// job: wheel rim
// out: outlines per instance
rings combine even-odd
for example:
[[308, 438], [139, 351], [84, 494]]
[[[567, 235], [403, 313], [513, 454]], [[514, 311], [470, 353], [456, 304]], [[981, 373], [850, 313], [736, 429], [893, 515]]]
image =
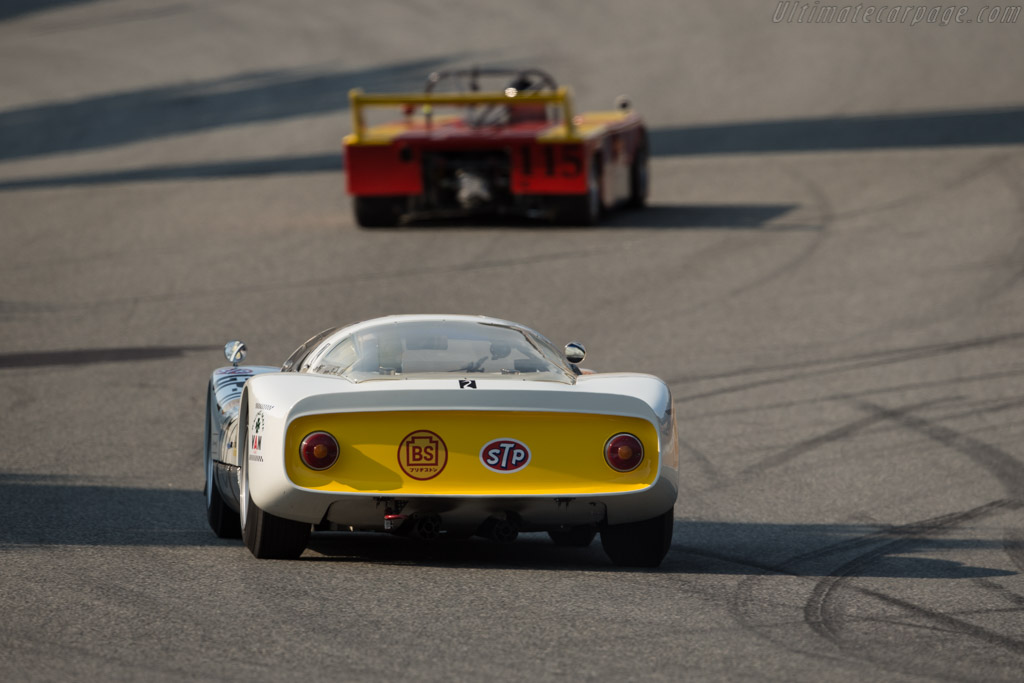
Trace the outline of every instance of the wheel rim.
[[247, 453], [243, 454], [240, 453], [241, 467], [239, 473], [239, 505], [240, 525], [244, 535], [247, 518], [248, 498], [249, 494], [248, 488], [247, 469], [245, 463], [247, 459]]

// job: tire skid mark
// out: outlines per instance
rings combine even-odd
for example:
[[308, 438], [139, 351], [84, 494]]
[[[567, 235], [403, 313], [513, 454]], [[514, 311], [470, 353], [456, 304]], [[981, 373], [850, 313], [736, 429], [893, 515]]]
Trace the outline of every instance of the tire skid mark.
[[[1024, 276], [1024, 234], [1018, 233], [1018, 238], [1014, 249], [1006, 256], [1008, 263], [1012, 266], [1017, 266], [1011, 276], [997, 288], [989, 294], [989, 298], [994, 298], [1015, 286]], [[1024, 179], [1016, 175], [1007, 160], [1000, 164], [998, 177], [1012, 193], [1017, 210], [1018, 218], [1018, 223], [1024, 224]]]
[[[793, 169], [783, 165], [781, 171], [803, 185], [814, 201], [820, 215], [820, 226], [815, 232], [815, 238], [803, 249], [790, 259], [759, 278], [732, 289], [716, 299], [715, 303], [731, 300], [748, 291], [762, 287], [784, 275], [792, 272], [807, 262], [820, 247], [828, 235], [828, 231], [834, 220], [834, 212], [831, 204], [821, 186]], [[706, 302], [694, 310], [700, 310], [713, 302]], [[693, 313], [692, 309], [686, 313]]]
[[[660, 278], [658, 287], [663, 288], [682, 279], [693, 277], [696, 270], [707, 265], [722, 255], [733, 254], [742, 249], [754, 249], [757, 245], [741, 243], [737, 244], [730, 236], [726, 235], [695, 251], [686, 253], [681, 261], [675, 264], [671, 271], [671, 276]], [[629, 289], [621, 286], [615, 290], [615, 296], [609, 297], [602, 300], [599, 305], [603, 307], [611, 307], [636, 301], [638, 291], [642, 291], [646, 288], [642, 282]], [[719, 300], [718, 297], [708, 301], [699, 302], [681, 311], [666, 312], [662, 310], [661, 315], [668, 315], [702, 309], [708, 304]]]
[[1003, 549], [1006, 554], [1017, 568], [1024, 572], [1024, 529], [1020, 528], [1009, 528], [1004, 530]]
[[1024, 502], [1024, 464], [1016, 460], [1012, 455], [978, 439], [939, 424], [911, 414], [905, 409], [891, 409], [863, 400], [856, 403], [866, 410], [885, 417], [942, 445], [962, 453], [996, 477], [1010, 498]]
[[[1014, 230], [1013, 244], [1001, 250], [995, 257], [997, 261], [985, 268], [986, 277], [980, 279], [971, 295], [960, 300], [953, 300], [931, 311], [901, 319], [898, 324], [869, 329], [858, 334], [855, 338], [869, 337], [882, 330], [919, 328], [937, 321], [945, 321], [975, 314], [979, 308], [1014, 287], [1024, 274], [1024, 268], [1020, 264], [1024, 263], [1024, 234], [1019, 230]], [[974, 173], [964, 178], [965, 183], [991, 173], [996, 181], [1000, 181], [1009, 191], [1019, 220], [1024, 216], [1024, 189], [1014, 183], [1016, 179], [1010, 177], [1009, 165], [1013, 155], [1001, 154], [993, 158]], [[1010, 218], [1006, 222], [1008, 228], [1014, 224]], [[1005, 273], [1007, 266], [1011, 272]]]
[[722, 482], [722, 478], [721, 474], [708, 457], [703, 452], [687, 441], [682, 438], [677, 436], [679, 444], [689, 452], [705, 476], [716, 486]]
[[[986, 338], [877, 353], [857, 355], [845, 359], [810, 361], [806, 363], [781, 365], [778, 369], [798, 369], [817, 366], [817, 369], [810, 369], [780, 377], [772, 377], [693, 394], [675, 397], [676, 403], [695, 401], [727, 394], [741, 392], [766, 386], [800, 380], [812, 377], [852, 371], [926, 359], [997, 344], [1018, 341], [1024, 338], [1024, 333], [1019, 332]], [[676, 385], [693, 380], [685, 377], [667, 379], [668, 385]], [[751, 370], [746, 374], [759, 374], [773, 371], [773, 368], [761, 370]]]
[[[750, 632], [791, 652], [813, 656], [826, 661], [846, 661], [852, 658], [871, 661], [888, 670], [897, 670], [918, 676], [921, 672], [909, 667], [898, 667], [889, 661], [879, 661], [863, 650], [844, 643], [839, 636], [834, 614], [830, 613], [829, 599], [844, 582], [879, 558], [919, 541], [920, 537], [933, 533], [949, 531], [959, 525], [1022, 507], [1021, 502], [1013, 499], [999, 499], [969, 510], [883, 529], [794, 556], [778, 564], [763, 563], [703, 549], [676, 546], [678, 550], [694, 555], [749, 568], [758, 572], [739, 584], [730, 601], [730, 611], [735, 621]], [[781, 575], [811, 581], [814, 577], [799, 567], [810, 562], [864, 548], [872, 548], [846, 562], [822, 579], [815, 581], [802, 613], [802, 623], [838, 650], [824, 650], [796, 639], [777, 636], [774, 628], [780, 625], [792, 625], [795, 621], [780, 618], [769, 621], [758, 621], [750, 616], [754, 606], [762, 610], [763, 602], [752, 598], [755, 587], [768, 575]], [[870, 620], [945, 632], [966, 633], [977, 636], [986, 642], [1007, 647], [1016, 654], [1024, 649], [1024, 642], [949, 617], [934, 620], [931, 626], [877, 618]], [[883, 599], [888, 597], [863, 587], [849, 586], [847, 588], [867, 596]], [[909, 606], [907, 610], [918, 616], [929, 611], [904, 601], [898, 601]]]
[[[833, 210], [825, 194], [818, 185], [790, 168], [782, 167], [782, 172], [794, 179], [805, 187], [818, 209], [819, 223], [806, 227], [807, 231], [815, 233], [814, 239], [794, 256], [780, 264], [763, 275], [704, 301], [700, 301], [671, 311], [659, 311], [659, 316], [681, 316], [695, 313], [722, 302], [730, 300], [748, 291], [759, 288], [802, 265], [819, 249], [833, 220]], [[662, 281], [659, 286], [663, 287], [680, 278], [693, 276], [693, 271], [684, 267], [688, 262], [706, 263], [710, 255], [717, 255], [717, 252], [734, 253], [738, 250], [759, 248], [758, 244], [738, 244], [733, 240], [726, 237], [705, 248], [687, 256], [686, 261], [674, 268], [675, 277], [667, 281]], [[630, 291], [604, 303], [609, 305], [635, 300], [635, 293]]]
[[[981, 518], [1001, 509], [1020, 509], [1024, 505], [1024, 466], [1010, 455], [991, 445], [952, 429], [911, 414], [912, 408], [890, 409], [868, 402], [861, 401], [856, 404], [866, 411], [916, 432], [965, 455], [996, 477], [1009, 495], [1008, 498], [962, 513], [941, 517], [928, 523], [904, 528], [900, 531], [901, 538], [886, 543], [843, 564], [815, 585], [804, 607], [805, 622], [817, 634], [841, 648], [856, 652], [862, 656], [867, 654], [844, 642], [840, 634], [840, 617], [834, 606], [834, 598], [850, 579], [881, 558], [895, 552], [918, 536], [944, 531], [961, 524]], [[881, 600], [957, 633], [972, 637], [1016, 654], [1024, 654], [1024, 640], [1013, 638], [944, 613], [924, 608], [904, 600], [865, 588], [857, 588], [858, 592]], [[1011, 544], [1004, 541], [1004, 549], [1016, 564], [1017, 559], [1010, 555]]]
[[[761, 403], [751, 406], [704, 412], [687, 412], [687, 419], [701, 419], [790, 408], [803, 405], [814, 404], [830, 401], [848, 401], [859, 398], [895, 393], [906, 393], [910, 391], [993, 380], [1005, 380], [1013, 377], [1024, 376], [1024, 370], [1018, 371], [1004, 371], [905, 384], [850, 393], [833, 394], [805, 399], [771, 403]], [[976, 414], [985, 414], [1015, 407], [1020, 403], [1024, 403], [1024, 399], [1008, 399], [995, 407], [974, 412], [963, 416], [972, 416]]]
[[[886, 536], [898, 535], [898, 537], [854, 558], [840, 566], [816, 583], [804, 607], [804, 621], [818, 634], [842, 646], [841, 639], [837, 626], [839, 619], [831, 605], [834, 596], [844, 583], [864, 569], [883, 557], [900, 552], [903, 548], [916, 542], [920, 537], [949, 530], [962, 524], [984, 518], [1006, 509], [1019, 508], [1020, 502], [1009, 499], [1002, 499], [964, 512], [953, 513], [884, 532]], [[857, 589], [863, 593], [877, 597], [876, 592], [865, 589]], [[922, 612], [928, 612], [921, 607]]]
[[[886, 416], [871, 414], [853, 422], [846, 424], [822, 434], [800, 442], [749, 466], [740, 472], [739, 476], [743, 478], [758, 474], [784, 465], [799, 457], [831, 443], [841, 441], [886, 420]], [[951, 399], [938, 399], [917, 404], [907, 409], [919, 409], [948, 401]]]
[[729, 379], [742, 376], [801, 369], [816, 366], [840, 365], [849, 363], [853, 364], [865, 361], [877, 360], [881, 364], [931, 358], [957, 352], [1024, 340], [1024, 331], [971, 339], [895, 348], [859, 353], [833, 358], [824, 358], [762, 366], [746, 367], [728, 371], [704, 375], [691, 375], [679, 377], [674, 381], [689, 382]]
[[1005, 598], [1015, 606], [1001, 610], [984, 610], [985, 613], [1001, 611], [1019, 611], [1024, 609], [1024, 596], [1014, 592], [1006, 587], [991, 579], [985, 578], [976, 578], [972, 580], [978, 585]]
[[[927, 534], [945, 530], [963, 523], [984, 518], [1008, 509], [1018, 509], [1024, 506], [1020, 501], [1008, 498], [1002, 498], [962, 512], [944, 514], [936, 517], [881, 529], [876, 532], [830, 545], [810, 552], [795, 556], [785, 561], [781, 566], [786, 567], [797, 565], [882, 541], [889, 541], [888, 545], [895, 543], [907, 543]], [[856, 562], [858, 558], [877, 553], [872, 550], [844, 564], [846, 566]]]
[[[980, 401], [966, 407], [963, 411], [936, 416], [936, 419], [943, 421], [976, 417], [984, 415], [991, 415], [1020, 407], [1024, 407], [1024, 397], [1011, 399], [993, 399]], [[1008, 375], [1002, 372], [999, 377], [1004, 378]]]
[[[455, 263], [391, 271], [369, 272], [357, 274], [269, 284], [246, 284], [245, 289], [247, 294], [273, 293], [355, 283], [406, 279], [412, 277], [468, 272], [578, 259], [618, 249], [618, 246], [581, 249], [487, 260], [470, 263]], [[224, 295], [223, 289], [180, 291], [163, 294], [141, 295], [122, 297], [113, 297], [95, 301], [60, 304], [44, 304], [46, 309], [22, 311], [23, 316], [69, 311], [94, 310], [107, 307], [132, 306], [143, 304], [213, 298], [221, 299]]]
[[[814, 239], [795, 255], [763, 275], [709, 299], [686, 307], [668, 312], [669, 315], [681, 316], [696, 313], [714, 305], [731, 300], [749, 291], [761, 288], [780, 277], [792, 272], [808, 261], [821, 246], [828, 234], [828, 230], [834, 220], [834, 213], [830, 202], [821, 187], [801, 174], [783, 165], [782, 172], [802, 184], [818, 208], [820, 223], [813, 229]], [[659, 315], [667, 314], [663, 311]]]
[[[878, 542], [885, 542], [887, 547], [897, 543], [903, 544], [915, 542], [921, 536], [966, 522], [984, 518], [1007, 509], [1019, 509], [1024, 504], [1011, 499], [999, 499], [967, 511], [947, 514], [902, 525], [881, 528], [871, 533], [837, 542], [789, 558], [780, 563], [767, 563], [706, 549], [675, 544], [674, 548], [692, 555], [705, 557], [727, 563], [756, 569], [762, 572], [809, 579], [809, 574], [798, 569], [799, 565], [836, 555], [840, 555], [868, 546], [874, 546], [872, 550], [859, 557], [876, 552]], [[891, 547], [887, 552], [893, 552]]]
[[985, 158], [946, 183], [926, 188], [921, 191], [884, 204], [868, 207], [841, 211], [836, 214], [836, 219], [845, 219], [863, 216], [884, 211], [904, 208], [927, 201], [936, 196], [941, 196], [984, 176], [1003, 165], [1011, 158], [1012, 154], [1000, 153]]
[[926, 609], [902, 599], [887, 595], [873, 590], [861, 588], [861, 593], [901, 608], [913, 614], [938, 623], [948, 628], [951, 632], [970, 636], [989, 644], [1004, 648], [1014, 654], [1024, 654], [1024, 640], [1013, 638], [944, 613]]

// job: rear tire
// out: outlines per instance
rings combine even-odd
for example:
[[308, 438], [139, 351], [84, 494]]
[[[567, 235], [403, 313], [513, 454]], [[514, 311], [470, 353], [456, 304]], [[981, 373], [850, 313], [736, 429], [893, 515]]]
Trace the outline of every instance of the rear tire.
[[206, 480], [204, 489], [208, 522], [215, 535], [220, 538], [236, 539], [241, 537], [241, 528], [239, 514], [228, 506], [224, 500], [215, 479], [214, 472], [216, 466], [210, 451], [211, 435], [209, 396], [208, 391], [205, 426], [206, 424], [204, 459]]
[[[206, 487], [207, 513], [208, 523], [218, 538], [237, 539], [241, 537], [240, 515], [225, 503], [217, 485], [208, 475]], [[208, 467], [212, 470], [212, 461]]]
[[592, 226], [599, 222], [604, 211], [603, 178], [603, 172], [600, 157], [594, 156], [591, 160], [586, 194], [561, 198], [556, 213], [557, 222], [564, 225], [587, 226]]
[[243, 538], [246, 546], [257, 559], [297, 559], [307, 547], [312, 525], [275, 516], [259, 508], [253, 501], [250, 495], [245, 495], [246, 513], [244, 521]]
[[630, 195], [626, 206], [633, 208], [641, 208], [646, 205], [649, 192], [649, 157], [646, 142], [641, 142], [636, 151], [630, 169]]
[[658, 567], [671, 546], [674, 517], [674, 509], [668, 511], [654, 518], [637, 522], [614, 525], [606, 525], [601, 531], [601, 543], [606, 554], [613, 563], [620, 566], [645, 567]]
[[353, 197], [353, 202], [355, 217], [358, 224], [363, 227], [392, 227], [397, 225], [403, 211], [403, 205], [401, 198], [388, 196], [384, 197], [357, 197]]
[[552, 530], [547, 532], [555, 545], [562, 547], [588, 547], [596, 536], [597, 532], [596, 526], [588, 525], [577, 526], [566, 529]]

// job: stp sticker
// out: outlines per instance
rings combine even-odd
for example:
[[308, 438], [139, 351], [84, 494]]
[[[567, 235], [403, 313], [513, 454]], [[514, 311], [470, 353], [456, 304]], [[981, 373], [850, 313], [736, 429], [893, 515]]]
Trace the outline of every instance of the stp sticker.
[[480, 462], [489, 470], [500, 473], [509, 473], [521, 470], [529, 464], [531, 457], [531, 452], [528, 446], [518, 440], [509, 438], [491, 440], [480, 451]]
[[448, 456], [447, 446], [440, 436], [430, 430], [417, 430], [404, 437], [398, 448], [398, 462], [403, 472], [413, 479], [422, 480], [432, 479], [441, 473], [447, 464]]

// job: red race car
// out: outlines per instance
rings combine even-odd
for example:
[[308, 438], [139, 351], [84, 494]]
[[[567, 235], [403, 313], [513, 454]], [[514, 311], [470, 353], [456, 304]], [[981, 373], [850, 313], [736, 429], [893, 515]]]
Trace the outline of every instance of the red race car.
[[[344, 139], [347, 188], [353, 199], [356, 221], [363, 227], [394, 226], [404, 217], [440, 219], [471, 215], [524, 216], [573, 225], [593, 225], [605, 211], [618, 205], [643, 206], [648, 192], [648, 143], [644, 122], [621, 97], [617, 110], [574, 114], [570, 92], [542, 70], [469, 69], [431, 73], [423, 94], [366, 94], [357, 89], [350, 93], [354, 131]], [[387, 107], [400, 110], [399, 117], [375, 123], [366, 121], [372, 110]], [[485, 80], [505, 84], [490, 91], [481, 89]], [[437, 86], [443, 83], [454, 87], [445, 91]]]

